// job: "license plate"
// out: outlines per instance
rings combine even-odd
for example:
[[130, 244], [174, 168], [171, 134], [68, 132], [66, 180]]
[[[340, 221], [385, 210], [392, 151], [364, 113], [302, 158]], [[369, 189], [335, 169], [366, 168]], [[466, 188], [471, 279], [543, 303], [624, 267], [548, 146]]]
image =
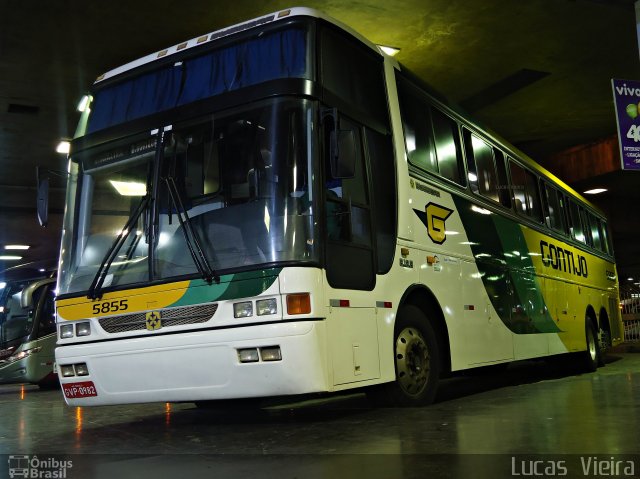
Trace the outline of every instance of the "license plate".
[[62, 385], [64, 393], [66, 397], [71, 399], [97, 396], [97, 392], [94, 383], [91, 381], [87, 381], [83, 382], [69, 383]]

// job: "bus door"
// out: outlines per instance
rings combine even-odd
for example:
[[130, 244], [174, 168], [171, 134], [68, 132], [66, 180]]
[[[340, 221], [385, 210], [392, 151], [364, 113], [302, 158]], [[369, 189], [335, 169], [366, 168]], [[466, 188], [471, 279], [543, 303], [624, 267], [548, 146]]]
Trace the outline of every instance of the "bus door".
[[370, 199], [363, 146], [361, 125], [343, 116], [339, 118], [335, 112], [326, 116], [323, 122], [325, 143], [324, 154], [324, 195], [325, 223], [324, 234], [327, 287], [325, 297], [328, 303], [329, 355], [332, 361], [334, 385], [345, 384], [377, 378], [380, 374], [378, 351], [378, 333], [375, 303], [371, 293], [376, 281]]

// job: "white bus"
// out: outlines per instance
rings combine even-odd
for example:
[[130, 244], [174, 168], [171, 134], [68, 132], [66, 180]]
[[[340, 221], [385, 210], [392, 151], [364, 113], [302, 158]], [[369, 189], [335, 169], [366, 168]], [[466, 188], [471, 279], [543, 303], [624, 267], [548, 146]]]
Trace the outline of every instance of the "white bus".
[[57, 336], [54, 299], [56, 282], [55, 271], [43, 269], [39, 271], [28, 264], [11, 268], [0, 273], [0, 383], [31, 383], [46, 388], [56, 385], [57, 376], [54, 372], [54, 352]]
[[621, 340], [616, 271], [605, 217], [569, 187], [511, 147], [447, 105], [371, 42], [318, 11], [294, 7], [180, 43], [100, 75], [92, 89], [69, 155], [69, 178], [59, 273], [57, 366], [67, 404], [81, 406], [158, 401], [193, 401], [280, 396], [365, 388], [381, 402], [415, 406], [432, 401], [441, 376], [473, 367], [574, 352], [591, 371], [602, 361], [601, 348]]

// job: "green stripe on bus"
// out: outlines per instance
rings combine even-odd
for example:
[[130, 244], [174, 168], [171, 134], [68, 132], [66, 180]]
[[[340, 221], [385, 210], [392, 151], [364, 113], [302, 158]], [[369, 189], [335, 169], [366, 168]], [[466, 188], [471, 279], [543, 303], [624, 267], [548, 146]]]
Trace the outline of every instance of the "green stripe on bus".
[[472, 210], [473, 203], [463, 198], [454, 197], [457, 211], [462, 221], [487, 294], [493, 306], [503, 323], [514, 333], [521, 334], [551, 333], [561, 331], [549, 313], [545, 303], [539, 278], [535, 275], [535, 269], [526, 243], [521, 225], [511, 219], [494, 214], [489, 215], [479, 214]]
[[282, 268], [269, 268], [260, 270], [244, 272], [221, 276], [219, 284], [214, 283], [210, 284], [203, 280], [192, 281], [184, 295], [176, 302], [170, 306], [179, 306], [209, 302], [228, 300], [257, 296], [261, 294], [269, 288], [277, 280]]

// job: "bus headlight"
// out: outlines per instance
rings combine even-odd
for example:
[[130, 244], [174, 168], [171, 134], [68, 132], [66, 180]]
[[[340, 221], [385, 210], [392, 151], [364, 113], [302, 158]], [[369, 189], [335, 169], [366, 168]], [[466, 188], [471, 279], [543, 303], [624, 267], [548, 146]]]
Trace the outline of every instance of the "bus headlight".
[[2, 362], [10, 363], [8, 364], [18, 361], [38, 352], [41, 350], [41, 347], [37, 347], [35, 348], [27, 349], [16, 353], [13, 355], [9, 357], [4, 361]]
[[253, 311], [252, 302], [242, 302], [238, 303], [234, 303], [233, 307], [234, 311], [234, 318], [240, 318], [249, 317], [253, 316]]
[[274, 297], [269, 299], [265, 299], [256, 301], [256, 308], [258, 316], [268, 315], [272, 315], [277, 313], [277, 301]]
[[75, 376], [75, 373], [73, 365], [61, 365], [60, 368], [60, 372], [63, 378], [64, 377], [71, 377]]
[[76, 324], [76, 336], [89, 336], [91, 333], [90, 323], [88, 322], [82, 322]]
[[61, 339], [72, 338], [74, 335], [74, 325], [72, 324], [65, 324], [60, 326], [60, 337]]

